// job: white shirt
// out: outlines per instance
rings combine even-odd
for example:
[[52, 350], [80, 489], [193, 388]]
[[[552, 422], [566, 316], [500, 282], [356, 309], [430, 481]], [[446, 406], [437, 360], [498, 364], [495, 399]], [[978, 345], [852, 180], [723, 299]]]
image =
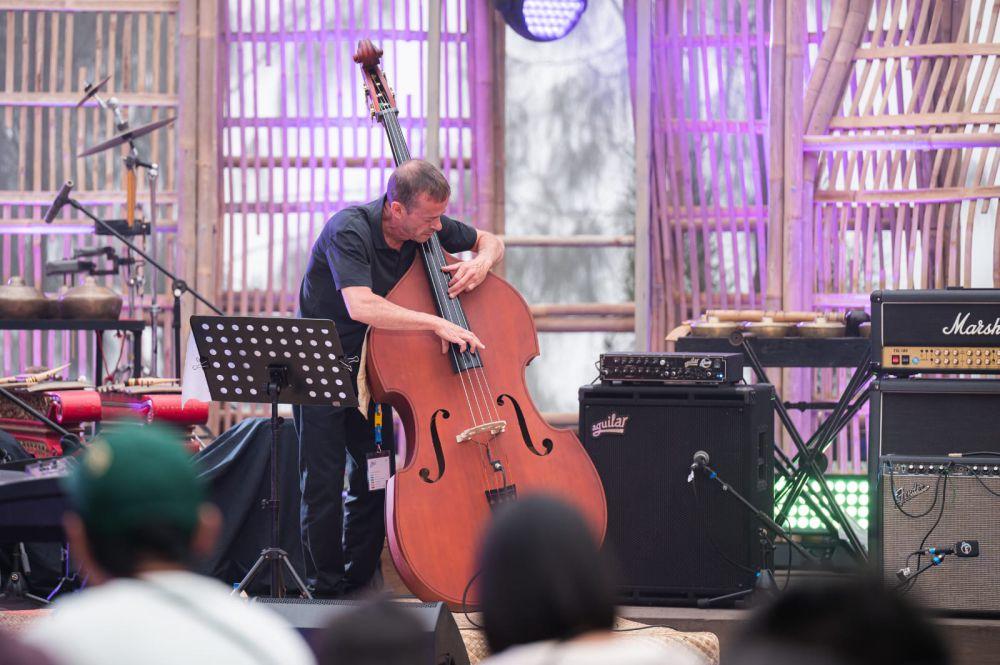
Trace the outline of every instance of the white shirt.
[[44, 650], [62, 665], [187, 664], [314, 665], [315, 659], [302, 637], [278, 615], [265, 608], [231, 596], [228, 588], [218, 581], [186, 571], [164, 571], [142, 575], [137, 579], [122, 578], [58, 599], [52, 613], [33, 624], [24, 635], [26, 641]]
[[482, 665], [696, 665], [702, 665], [707, 661], [693, 650], [679, 645], [669, 645], [650, 637], [615, 635], [607, 639], [573, 640], [563, 642], [545, 641], [511, 647], [483, 661]]

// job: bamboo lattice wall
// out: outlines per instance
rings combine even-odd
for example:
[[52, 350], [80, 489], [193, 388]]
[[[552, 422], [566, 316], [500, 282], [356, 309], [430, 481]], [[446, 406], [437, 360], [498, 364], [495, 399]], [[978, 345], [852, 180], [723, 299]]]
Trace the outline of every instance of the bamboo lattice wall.
[[[380, 196], [394, 165], [382, 127], [372, 123], [363, 93], [359, 69], [352, 59], [359, 39], [369, 38], [385, 51], [382, 65], [399, 105], [400, 122], [414, 157], [424, 155], [426, 123], [428, 4], [425, 0], [329, 1], [228, 0], [220, 18], [220, 197], [222, 209], [216, 299], [228, 314], [294, 315], [299, 287], [313, 242], [331, 214], [349, 205], [367, 202]], [[492, 40], [493, 16], [480, 3], [445, 0], [441, 5], [440, 163], [453, 188], [451, 215], [490, 228], [492, 161], [491, 124], [492, 112], [489, 46]]]
[[[28, 283], [40, 286], [52, 297], [63, 282], [59, 278], [44, 278], [44, 262], [69, 257], [74, 249], [116, 243], [93, 237], [93, 227], [67, 208], [50, 227], [41, 223], [42, 216], [64, 181], [71, 178], [75, 184], [74, 197], [101, 217], [123, 217], [122, 150], [114, 149], [83, 160], [74, 156], [84, 148], [110, 138], [115, 133], [112, 116], [92, 100], [81, 108], [74, 108], [86, 82], [112, 74], [104, 95], [118, 97], [133, 127], [177, 113], [177, 69], [176, 46], [178, 1], [140, 0], [129, 2], [30, 2], [14, 0], [0, 4], [0, 109], [3, 131], [0, 140], [0, 276], [22, 275]], [[24, 333], [2, 332], [2, 373], [11, 373], [29, 365], [75, 363], [69, 373], [91, 377], [94, 345], [89, 333], [47, 332]], [[175, 182], [175, 129], [170, 127], [139, 141], [143, 158], [160, 164], [158, 204], [161, 257], [171, 263], [168, 249], [177, 231], [177, 194]], [[122, 278], [105, 278], [105, 283], [120, 293], [124, 291]], [[144, 177], [140, 177], [138, 201], [148, 201]], [[105, 351], [117, 355], [118, 345], [110, 343]], [[139, 315], [126, 309], [122, 316]], [[164, 319], [169, 326], [169, 311]]]
[[[820, 124], [807, 128], [805, 164], [818, 161], [815, 200], [811, 210], [815, 262], [810, 264], [816, 303], [825, 304], [858, 303], [856, 296], [881, 288], [940, 288], [950, 285], [973, 286], [974, 240], [977, 216], [986, 215], [995, 231], [997, 219], [1000, 105], [998, 20], [1000, 5], [996, 0], [969, 0], [959, 3], [906, 0], [880, 1], [873, 7], [860, 44], [853, 52], [847, 84], [827, 78], [821, 86], [843, 91], [841, 99], [820, 100], [816, 113], [824, 112], [822, 101], [832, 102], [829, 132]], [[993, 260], [987, 285], [997, 285], [1000, 235], [993, 233]]]

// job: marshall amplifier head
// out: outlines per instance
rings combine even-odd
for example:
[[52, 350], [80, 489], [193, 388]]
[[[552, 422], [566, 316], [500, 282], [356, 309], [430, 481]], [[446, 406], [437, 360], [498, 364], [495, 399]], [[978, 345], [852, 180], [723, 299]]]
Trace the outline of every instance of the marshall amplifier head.
[[871, 296], [872, 335], [872, 360], [885, 372], [896, 374], [935, 373], [1000, 373], [1000, 289], [946, 289], [931, 290], [874, 291]]

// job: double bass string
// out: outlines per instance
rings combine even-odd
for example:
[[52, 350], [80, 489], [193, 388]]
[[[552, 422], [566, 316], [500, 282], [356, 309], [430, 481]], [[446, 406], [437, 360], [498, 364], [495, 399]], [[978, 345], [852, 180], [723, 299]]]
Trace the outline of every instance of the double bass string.
[[[469, 368], [469, 372], [479, 384], [480, 389], [485, 393], [489, 413], [491, 409], [490, 417], [495, 421], [499, 421], [500, 417], [492, 398], [494, 394], [490, 385], [484, 367]], [[506, 471], [508, 483], [512, 482], [513, 470], [506, 455], [505, 448], [499, 441], [497, 435], [491, 435], [493, 441], [497, 442], [497, 452]], [[456, 296], [455, 314], [460, 324], [468, 330], [472, 330], [459, 303]], [[441, 266], [445, 265], [445, 259], [441, 245], [434, 237], [432, 249], [435, 252]]]
[[[479, 397], [475, 392], [475, 388], [470, 379], [470, 385], [467, 391], [466, 386], [466, 378], [461, 368], [460, 357], [453, 344], [449, 343], [449, 348], [456, 365], [460, 368], [458, 373], [473, 424], [478, 424], [469, 397], [470, 389], [476, 400], [476, 407], [482, 419], [482, 409], [479, 401]], [[431, 276], [432, 284], [432, 290], [440, 312], [445, 313], [445, 304], [441, 302], [442, 296], [440, 290], [437, 273], [443, 278], [443, 273], [432, 269], [428, 271]], [[481, 470], [483, 474], [484, 486], [488, 488], [492, 487], [492, 475], [489, 470], [481, 466]], [[425, 243], [420, 245], [425, 261], [431, 262], [431, 254]]]
[[[439, 311], [449, 313], [468, 330], [468, 323], [460, 307], [452, 304], [446, 295], [447, 283], [444, 274], [440, 269], [445, 263], [436, 234], [430, 239], [431, 249], [426, 248], [427, 243], [421, 244], [424, 260], [433, 265], [432, 258], [441, 260], [437, 270], [430, 270], [434, 295]], [[495, 417], [490, 414], [491, 405], [490, 392], [487, 388], [484, 398], [486, 403], [486, 416], [484, 417], [480, 397], [476, 389], [476, 382], [473, 376], [468, 377], [469, 385], [467, 389], [461, 357], [455, 349], [453, 345], [449, 344], [451, 354], [459, 370], [459, 376], [473, 425], [484, 424], [488, 419], [499, 420], [499, 414], [493, 409]], [[382, 123], [396, 161], [400, 164], [410, 158], [405, 138], [390, 105], [383, 99], [378, 102], [383, 112]], [[494, 482], [495, 474], [490, 461], [490, 453], [488, 446], [484, 446], [485, 464], [480, 468], [484, 475], [485, 486], [495, 488]], [[475, 399], [481, 422], [477, 422], [469, 395], [470, 391]], [[510, 466], [504, 458], [502, 462], [506, 473], [510, 474]], [[446, 302], [441, 301], [442, 296]]]

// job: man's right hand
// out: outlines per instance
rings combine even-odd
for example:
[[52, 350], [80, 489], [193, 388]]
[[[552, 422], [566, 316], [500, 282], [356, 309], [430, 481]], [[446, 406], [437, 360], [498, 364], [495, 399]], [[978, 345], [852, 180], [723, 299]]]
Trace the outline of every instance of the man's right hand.
[[434, 333], [441, 339], [442, 353], [448, 353], [450, 344], [457, 344], [462, 352], [469, 350], [474, 353], [477, 349], [486, 349], [485, 345], [481, 342], [477, 336], [470, 331], [447, 320], [439, 317], [437, 325], [433, 329]]

